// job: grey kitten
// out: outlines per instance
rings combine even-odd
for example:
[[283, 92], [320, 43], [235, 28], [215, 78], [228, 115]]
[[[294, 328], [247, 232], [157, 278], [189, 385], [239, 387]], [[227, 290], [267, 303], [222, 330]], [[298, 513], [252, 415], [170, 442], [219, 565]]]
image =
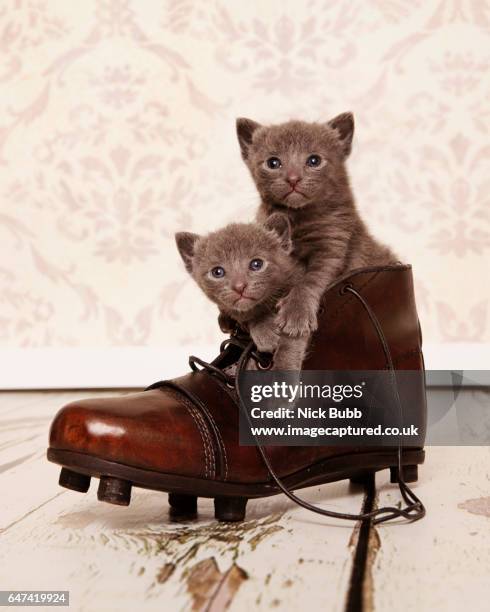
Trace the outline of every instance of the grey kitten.
[[249, 119], [241, 118], [237, 119], [237, 134], [243, 158], [251, 173], [261, 197], [261, 202], [257, 215], [259, 221], [278, 210], [288, 215], [293, 229], [293, 255], [304, 264], [306, 271], [300, 282], [279, 302], [278, 325], [287, 335], [308, 335], [317, 328], [317, 312], [322, 294], [335, 279], [353, 269], [371, 265], [382, 265], [396, 262], [397, 258], [389, 248], [379, 243], [369, 232], [356, 208], [344, 162], [350, 153], [354, 129], [354, 121], [352, 113], [344, 113], [325, 123], [309, 123], [301, 121], [290, 121], [279, 125], [263, 126]]
[[274, 370], [300, 370], [307, 343], [307, 338], [293, 338], [281, 334], [276, 325], [277, 301], [286, 295], [291, 288], [297, 284], [303, 271], [302, 267], [290, 254], [292, 247], [290, 225], [286, 215], [273, 214], [262, 223], [231, 224], [206, 236], [185, 232], [176, 233], [177, 247], [188, 271], [207, 296], [220, 307], [221, 318], [235, 320], [249, 332], [259, 351], [274, 353]]

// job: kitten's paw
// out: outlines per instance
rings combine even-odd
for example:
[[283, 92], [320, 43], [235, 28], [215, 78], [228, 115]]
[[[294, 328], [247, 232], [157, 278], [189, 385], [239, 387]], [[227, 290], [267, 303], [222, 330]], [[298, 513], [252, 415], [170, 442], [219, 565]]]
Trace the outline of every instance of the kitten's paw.
[[273, 353], [279, 344], [280, 334], [279, 330], [270, 329], [265, 332], [263, 330], [260, 334], [252, 333], [252, 337], [257, 348], [259, 352], [269, 353]]
[[301, 336], [308, 336], [317, 329], [318, 325], [317, 320], [316, 308], [306, 302], [296, 298], [284, 298], [279, 304], [279, 311], [277, 317], [277, 323], [284, 334], [294, 337]]

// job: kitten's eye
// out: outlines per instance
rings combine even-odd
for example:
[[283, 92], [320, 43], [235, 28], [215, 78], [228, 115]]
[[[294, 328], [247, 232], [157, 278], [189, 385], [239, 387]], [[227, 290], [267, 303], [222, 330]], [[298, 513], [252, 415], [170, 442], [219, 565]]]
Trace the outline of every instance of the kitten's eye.
[[219, 266], [215, 266], [211, 271], [212, 276], [215, 278], [223, 278], [225, 275], [225, 269]]
[[321, 163], [321, 157], [317, 155], [310, 155], [307, 159], [306, 161], [306, 165], [312, 167], [318, 167]]
[[270, 157], [266, 162], [268, 168], [273, 170], [278, 169], [280, 168], [282, 164], [280, 159], [276, 157]]
[[257, 271], [261, 269], [262, 268], [264, 263], [262, 259], [258, 258], [251, 260], [250, 264], [249, 265], [249, 269], [253, 271]]

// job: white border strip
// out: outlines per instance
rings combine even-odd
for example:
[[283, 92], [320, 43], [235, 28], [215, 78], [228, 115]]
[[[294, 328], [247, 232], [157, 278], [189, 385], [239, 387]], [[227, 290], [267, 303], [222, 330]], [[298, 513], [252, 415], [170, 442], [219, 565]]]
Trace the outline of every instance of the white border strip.
[[[176, 377], [189, 371], [188, 356], [194, 354], [206, 360], [212, 359], [217, 353], [217, 348], [214, 344], [190, 348], [181, 346], [160, 348], [128, 347], [100, 349], [75, 348], [61, 349], [44, 348], [0, 349], [0, 390], [88, 389], [143, 388], [158, 380]], [[428, 344], [424, 346], [425, 365], [427, 370], [486, 370], [490, 368], [490, 344], [448, 343], [444, 344]], [[430, 377], [429, 385], [451, 384], [450, 377], [443, 378]]]

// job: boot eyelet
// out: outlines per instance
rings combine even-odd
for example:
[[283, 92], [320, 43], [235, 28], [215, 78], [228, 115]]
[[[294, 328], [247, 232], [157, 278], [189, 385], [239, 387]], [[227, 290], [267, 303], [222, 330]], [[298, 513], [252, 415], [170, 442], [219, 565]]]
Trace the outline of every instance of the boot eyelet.
[[273, 359], [271, 358], [266, 361], [268, 362], [263, 363], [259, 360], [257, 361], [257, 365], [258, 369], [263, 371], [267, 371], [271, 369], [273, 364]]
[[353, 286], [351, 283], [347, 283], [340, 288], [339, 293], [339, 294], [343, 296], [344, 295], [347, 293], [349, 288], [353, 288]]

